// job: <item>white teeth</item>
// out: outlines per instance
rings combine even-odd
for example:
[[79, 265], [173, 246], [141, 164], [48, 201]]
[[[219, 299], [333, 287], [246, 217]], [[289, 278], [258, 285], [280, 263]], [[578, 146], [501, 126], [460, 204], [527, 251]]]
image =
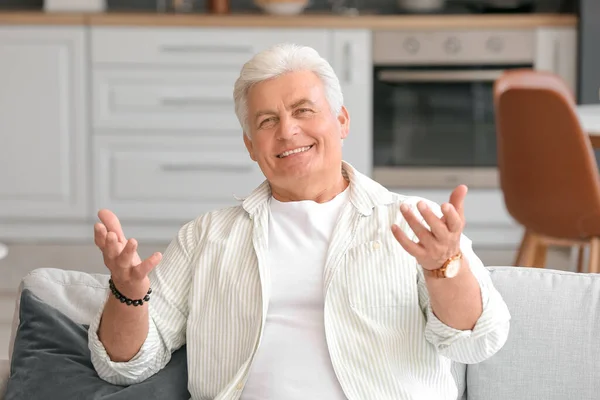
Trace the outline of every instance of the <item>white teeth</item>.
[[304, 147], [285, 152], [279, 155], [279, 158], [283, 158], [288, 156], [292, 154], [303, 152], [308, 150], [313, 146], [307, 146], [305, 147]]

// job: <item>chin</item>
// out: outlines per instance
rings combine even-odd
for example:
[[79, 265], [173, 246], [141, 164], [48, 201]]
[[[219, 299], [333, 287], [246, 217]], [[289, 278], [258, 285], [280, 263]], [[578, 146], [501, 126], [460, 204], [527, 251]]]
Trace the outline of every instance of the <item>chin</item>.
[[282, 168], [273, 168], [267, 178], [271, 181], [277, 182], [281, 185], [290, 185], [290, 180], [295, 181], [302, 181], [308, 179], [316, 179], [318, 171], [313, 163], [295, 163], [292, 165], [288, 165]]

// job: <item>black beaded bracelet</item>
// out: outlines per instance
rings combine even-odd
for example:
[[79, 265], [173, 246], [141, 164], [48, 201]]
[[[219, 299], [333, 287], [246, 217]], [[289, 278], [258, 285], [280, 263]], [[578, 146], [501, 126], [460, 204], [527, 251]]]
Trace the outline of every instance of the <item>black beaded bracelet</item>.
[[143, 299], [133, 300], [126, 297], [119, 292], [115, 286], [113, 281], [109, 278], [109, 285], [110, 289], [113, 294], [120, 302], [125, 304], [129, 306], [132, 305], [137, 307], [143, 305], [144, 302], [148, 302], [150, 299], [150, 295], [153, 289], [149, 288], [147, 293]]

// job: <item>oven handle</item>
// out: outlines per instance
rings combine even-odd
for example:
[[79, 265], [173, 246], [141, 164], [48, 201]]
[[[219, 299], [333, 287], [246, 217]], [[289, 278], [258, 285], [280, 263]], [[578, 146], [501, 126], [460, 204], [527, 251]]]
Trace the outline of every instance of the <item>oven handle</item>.
[[492, 82], [499, 78], [505, 71], [503, 70], [480, 70], [468, 71], [464, 70], [458, 71], [446, 71], [432, 70], [410, 71], [388, 70], [384, 70], [378, 72], [378, 79], [383, 82], [397, 83], [406, 82]]

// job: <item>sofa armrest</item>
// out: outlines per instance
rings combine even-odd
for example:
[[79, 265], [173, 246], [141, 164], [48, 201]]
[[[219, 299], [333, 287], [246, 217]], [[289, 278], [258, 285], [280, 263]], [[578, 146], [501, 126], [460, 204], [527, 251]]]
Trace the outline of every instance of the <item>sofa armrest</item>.
[[4, 399], [9, 377], [10, 368], [10, 364], [8, 360], [0, 359], [0, 400]]

